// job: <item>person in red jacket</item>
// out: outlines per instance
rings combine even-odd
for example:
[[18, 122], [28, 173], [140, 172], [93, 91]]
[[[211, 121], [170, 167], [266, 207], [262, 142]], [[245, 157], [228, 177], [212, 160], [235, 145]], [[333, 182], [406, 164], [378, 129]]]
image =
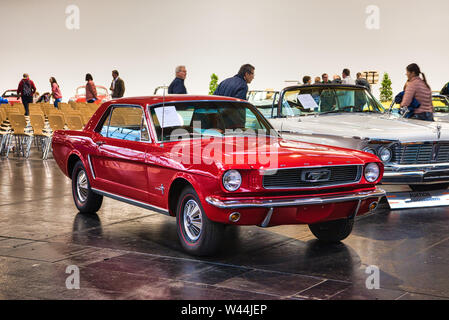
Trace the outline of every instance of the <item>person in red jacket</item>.
[[86, 102], [90, 103], [94, 103], [97, 99], [98, 100], [96, 87], [94, 81], [93, 83], [93, 78], [91, 74], [87, 73], [85, 79], [87, 81], [86, 86]]
[[36, 91], [36, 87], [33, 81], [29, 79], [29, 75], [25, 73], [24, 75], [23, 73], [23, 78], [19, 83], [17, 91], [18, 93], [18, 99], [20, 99], [20, 97], [25, 108], [25, 115], [28, 116], [29, 114], [29, 103], [33, 103], [33, 96]]

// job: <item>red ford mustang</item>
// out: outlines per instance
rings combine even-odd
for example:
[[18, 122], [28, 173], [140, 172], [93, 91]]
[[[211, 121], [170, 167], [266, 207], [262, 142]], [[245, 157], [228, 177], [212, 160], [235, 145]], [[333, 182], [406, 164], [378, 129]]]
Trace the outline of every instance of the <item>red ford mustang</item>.
[[[107, 88], [103, 86], [96, 86], [98, 100], [95, 101], [96, 104], [100, 104], [107, 101], [111, 99], [111, 95], [109, 93]], [[74, 101], [78, 103], [86, 102], [86, 86], [84, 85], [85, 86], [81, 86], [76, 89], [75, 96], [70, 98], [69, 100]]]
[[222, 238], [225, 224], [270, 226], [286, 224], [308, 224], [313, 234], [320, 240], [327, 242], [341, 241], [351, 233], [355, 216], [373, 211], [384, 192], [376, 187], [383, 174], [383, 166], [376, 156], [359, 151], [283, 140], [256, 108], [245, 101], [226, 97], [174, 95], [165, 97], [142, 97], [113, 100], [102, 104], [82, 131], [55, 131], [52, 142], [54, 158], [62, 170], [72, 181], [74, 202], [80, 212], [95, 212], [99, 210], [104, 196], [172, 216], [176, 216], [178, 234], [181, 245], [189, 254], [200, 255], [214, 254]]

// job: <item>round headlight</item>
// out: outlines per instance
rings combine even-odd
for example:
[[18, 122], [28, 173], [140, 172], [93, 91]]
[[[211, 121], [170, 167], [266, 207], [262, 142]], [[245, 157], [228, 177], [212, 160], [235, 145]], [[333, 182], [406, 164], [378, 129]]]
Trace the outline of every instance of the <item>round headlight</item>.
[[364, 174], [365, 178], [368, 182], [372, 182], [376, 181], [379, 177], [380, 173], [380, 169], [378, 164], [374, 163], [370, 163], [365, 167]]
[[370, 147], [364, 147], [366, 148], [362, 149], [362, 151], [373, 154], [375, 155], [376, 153], [374, 149]]
[[381, 147], [378, 151], [378, 155], [380, 159], [384, 162], [388, 162], [390, 161], [392, 157], [392, 153], [391, 149], [390, 149], [386, 147]]
[[242, 180], [241, 175], [237, 170], [228, 170], [223, 176], [223, 185], [225, 189], [232, 192], [237, 190], [240, 188]]

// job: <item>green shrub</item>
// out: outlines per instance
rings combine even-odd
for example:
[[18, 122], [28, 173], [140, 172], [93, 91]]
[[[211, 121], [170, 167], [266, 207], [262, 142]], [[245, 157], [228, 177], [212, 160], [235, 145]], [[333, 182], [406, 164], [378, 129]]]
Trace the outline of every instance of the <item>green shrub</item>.
[[211, 76], [211, 80], [209, 86], [209, 95], [213, 95], [218, 85], [218, 77], [214, 72]]
[[381, 84], [380, 93], [380, 100], [381, 102], [385, 102], [392, 101], [393, 97], [393, 93], [391, 85], [392, 85], [392, 82], [390, 78], [389, 77], [388, 73], [384, 73], [383, 79]]

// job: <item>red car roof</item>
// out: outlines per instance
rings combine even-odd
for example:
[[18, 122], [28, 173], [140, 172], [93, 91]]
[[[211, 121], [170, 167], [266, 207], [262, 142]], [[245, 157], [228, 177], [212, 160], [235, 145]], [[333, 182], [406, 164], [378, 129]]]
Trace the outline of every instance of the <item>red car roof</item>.
[[109, 100], [107, 104], [120, 103], [143, 104], [157, 104], [162, 103], [165, 99], [165, 103], [175, 102], [182, 101], [239, 101], [246, 101], [239, 99], [230, 97], [207, 95], [187, 95], [184, 94], [180, 95], [176, 95], [156, 96], [129, 97], [124, 98]]

